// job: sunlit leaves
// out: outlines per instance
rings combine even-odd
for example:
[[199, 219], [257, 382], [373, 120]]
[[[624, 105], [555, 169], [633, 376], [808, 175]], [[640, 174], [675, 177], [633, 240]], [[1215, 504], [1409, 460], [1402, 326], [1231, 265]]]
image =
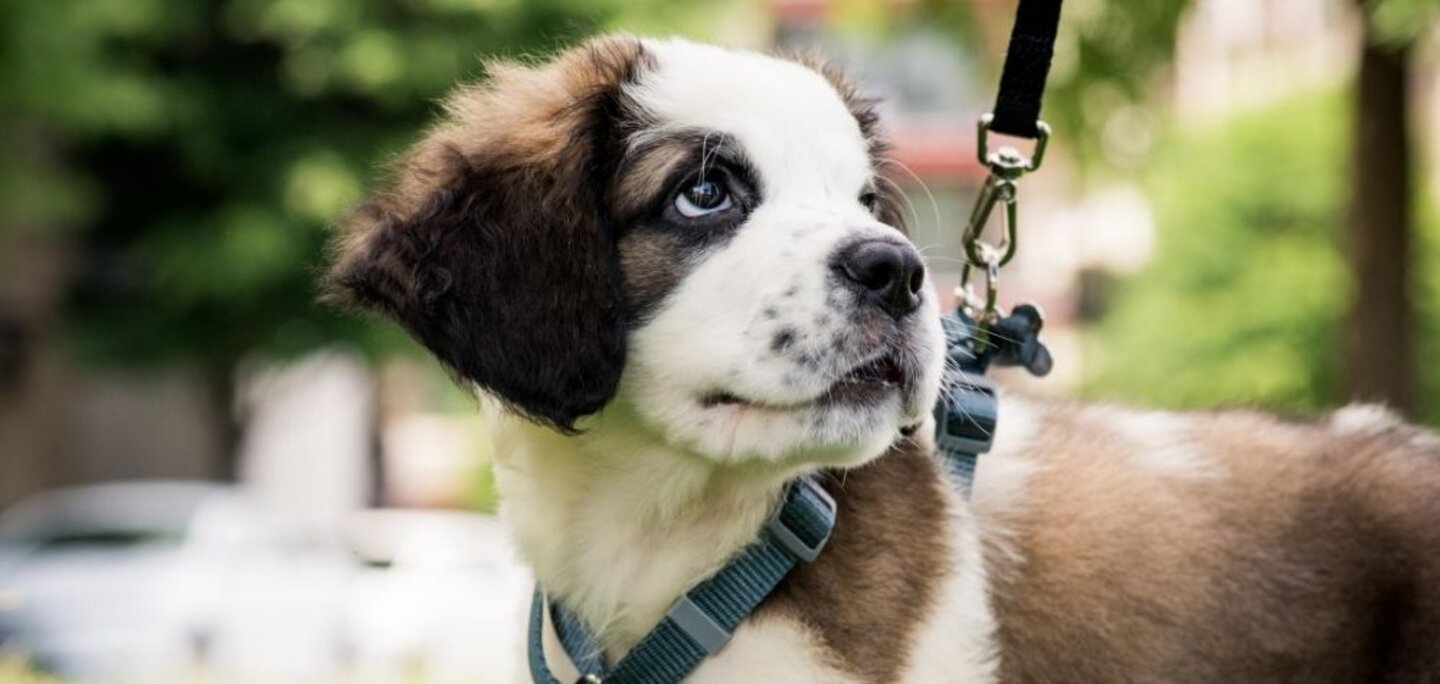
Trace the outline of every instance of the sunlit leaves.
[[1372, 20], [1377, 39], [1394, 44], [1408, 44], [1424, 37], [1429, 30], [1440, 25], [1440, 3], [1435, 0], [1381, 0], [1371, 4]]

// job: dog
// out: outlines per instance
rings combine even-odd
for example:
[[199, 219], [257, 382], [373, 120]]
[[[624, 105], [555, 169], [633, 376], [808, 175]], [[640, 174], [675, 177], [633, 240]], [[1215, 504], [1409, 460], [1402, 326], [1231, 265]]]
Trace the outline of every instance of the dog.
[[[937, 302], [920, 255], [901, 231], [901, 197], [884, 179], [886, 145], [874, 105], [838, 72], [812, 60], [774, 57], [687, 42], [611, 36], [591, 40], [541, 64], [491, 64], [484, 82], [461, 87], [445, 101], [444, 115], [342, 227], [327, 280], [333, 296], [396, 321], [479, 396], [493, 436], [503, 515], [541, 586], [589, 626], [612, 662], [637, 644], [678, 597], [756, 539], [788, 480], [813, 473], [836, 502], [838, 522], [821, 556], [795, 569], [687, 682], [1327, 682], [1440, 680], [1440, 439], [1375, 407], [1356, 406], [1307, 422], [1247, 412], [1161, 413], [1003, 395], [994, 451], [982, 457], [969, 501], [938, 465], [929, 437], [946, 358]], [[545, 623], [545, 660], [562, 680], [577, 673]]]

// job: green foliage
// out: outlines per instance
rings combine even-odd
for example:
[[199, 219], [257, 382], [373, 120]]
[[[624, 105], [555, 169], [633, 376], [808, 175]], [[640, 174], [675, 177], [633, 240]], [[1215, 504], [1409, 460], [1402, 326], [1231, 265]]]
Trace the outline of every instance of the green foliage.
[[[1059, 134], [1056, 139], [1079, 161], [1082, 172], [1103, 162], [1102, 145], [1104, 128], [1116, 111], [1122, 107], [1154, 105], [1146, 100], [1152, 96], [1157, 78], [1172, 61], [1181, 20], [1190, 5], [1190, 0], [1147, 0], [1143, 3], [1118, 0], [1071, 0], [1065, 4], [1045, 96], [1043, 117]], [[919, 18], [928, 25], [937, 27], [964, 45], [986, 44], [979, 34], [976, 12], [997, 13], [1008, 34], [1013, 4], [982, 10], [969, 3], [950, 2], [946, 0], [924, 0], [919, 3]], [[987, 82], [998, 82], [1006, 42], [996, 42], [993, 54], [978, 55], [993, 71]]]
[[403, 148], [435, 113], [435, 101], [457, 80], [479, 76], [481, 56], [524, 56], [551, 50], [620, 18], [671, 4], [653, 0], [7, 0], [0, 2], [0, 219], [0, 230], [65, 230], [79, 245], [75, 289], [68, 306], [68, 336], [81, 357], [103, 362], [192, 361], [223, 375], [244, 353], [289, 354], [340, 339], [386, 349], [401, 338], [315, 305], [315, 285], [330, 224], [357, 199], [377, 166]]
[[62, 680], [36, 671], [21, 659], [10, 655], [0, 654], [0, 684], [59, 684]]
[[1429, 28], [1440, 22], [1440, 4], [1432, 0], [1370, 0], [1368, 7], [1372, 14], [1372, 21], [1375, 33], [1380, 40], [1396, 44], [1407, 44], [1424, 38]]
[[1078, 159], [1088, 165], [1101, 160], [1105, 126], [1118, 108], [1144, 104], [1153, 96], [1157, 77], [1172, 61], [1180, 22], [1191, 3], [1187, 0], [1148, 0], [1140, 3], [1115, 0], [1083, 0], [1066, 4], [1051, 75], [1047, 85], [1044, 115]]
[[[1163, 406], [1194, 407], [1221, 404], [1255, 404], [1287, 410], [1307, 410], [1342, 402], [1341, 351], [1350, 277], [1340, 248], [1346, 202], [1348, 101], [1335, 93], [1301, 98], [1241, 116], [1206, 130], [1182, 130], [1163, 142], [1145, 178], [1158, 229], [1157, 254], [1144, 271], [1122, 285], [1105, 317], [1087, 333], [1088, 394]], [[1431, 348], [1440, 311], [1430, 303], [1425, 311]], [[1440, 292], [1440, 279], [1431, 274], [1420, 283], [1422, 292]], [[1438, 223], [1432, 218], [1426, 232], [1434, 258]], [[1430, 390], [1440, 389], [1432, 376]]]
[[1344, 310], [1347, 272], [1336, 244], [1343, 212], [1344, 107], [1338, 97], [1304, 99], [1243, 116], [1210, 130], [1184, 132], [1159, 150], [1146, 189], [1153, 204], [1159, 233], [1156, 258], [1139, 276], [1127, 282], [1086, 348], [1094, 362], [1090, 392], [1134, 398], [1149, 403], [1184, 406], [1253, 402], [1280, 407], [1311, 408], [1337, 399], [1338, 329]]

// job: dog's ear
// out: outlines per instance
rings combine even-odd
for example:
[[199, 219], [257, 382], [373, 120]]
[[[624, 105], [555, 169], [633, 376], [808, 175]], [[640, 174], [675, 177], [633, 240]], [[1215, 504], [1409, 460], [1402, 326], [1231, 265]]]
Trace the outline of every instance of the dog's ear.
[[647, 60], [640, 42], [627, 37], [594, 40], [540, 67], [494, 65], [485, 83], [460, 89], [446, 103], [447, 117], [402, 159], [390, 188], [371, 197], [352, 214], [338, 242], [328, 280], [330, 296], [394, 318], [463, 381], [472, 382], [529, 418], [571, 432], [577, 418], [597, 411], [613, 396], [625, 359], [625, 322], [616, 241], [604, 204], [626, 106], [624, 87], [634, 81]]

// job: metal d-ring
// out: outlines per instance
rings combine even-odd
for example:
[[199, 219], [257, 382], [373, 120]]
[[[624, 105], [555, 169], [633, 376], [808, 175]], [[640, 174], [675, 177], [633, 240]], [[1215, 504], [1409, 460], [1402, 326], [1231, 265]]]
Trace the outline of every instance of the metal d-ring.
[[[1037, 121], [1035, 146], [1030, 158], [1026, 159], [1013, 147], [1003, 146], [996, 152], [997, 156], [1007, 150], [1012, 150], [1015, 161], [1009, 161], [999, 165], [1006, 169], [1005, 173], [1014, 173], [1012, 180], [1031, 172], [1037, 171], [1043, 163], [1051, 134], [1051, 127], [1045, 121]], [[992, 173], [996, 172], [996, 160], [989, 150], [989, 135], [994, 118], [993, 114], [988, 113], [981, 116], [977, 123], [977, 160], [983, 166], [991, 168]]]

